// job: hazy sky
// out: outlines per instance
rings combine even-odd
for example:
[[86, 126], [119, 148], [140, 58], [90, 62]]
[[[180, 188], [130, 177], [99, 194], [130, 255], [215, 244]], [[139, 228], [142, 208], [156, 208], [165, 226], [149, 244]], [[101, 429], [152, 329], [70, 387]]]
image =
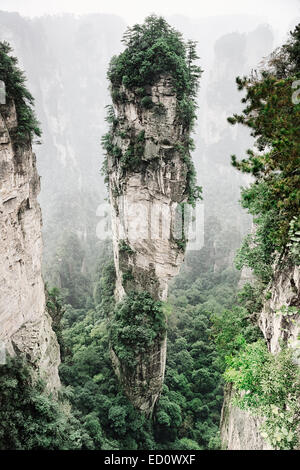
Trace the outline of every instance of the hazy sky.
[[46, 13], [51, 14], [66, 12], [78, 14], [91, 13], [109, 13], [119, 15], [125, 19], [128, 24], [142, 21], [144, 17], [151, 13], [161, 14], [167, 16], [175, 14], [180, 14], [193, 18], [229, 14], [245, 14], [262, 16], [266, 22], [271, 23], [273, 27], [282, 31], [287, 30], [296, 16], [300, 17], [300, 0], [145, 0], [45, 0], [0, 0], [0, 10], [16, 11], [23, 15], [30, 16], [39, 16]]

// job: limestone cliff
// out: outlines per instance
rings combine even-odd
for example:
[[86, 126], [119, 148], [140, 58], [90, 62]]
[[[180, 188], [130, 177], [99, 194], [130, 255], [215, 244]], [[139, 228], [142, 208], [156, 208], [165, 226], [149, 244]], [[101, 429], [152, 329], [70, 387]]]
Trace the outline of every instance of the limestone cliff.
[[294, 265], [285, 258], [275, 273], [274, 280], [271, 286], [271, 296], [269, 300], [265, 302], [264, 307], [259, 318], [259, 325], [267, 342], [270, 352], [275, 353], [280, 349], [280, 342], [283, 341], [287, 343], [296, 350], [299, 348], [300, 342], [298, 338], [300, 334], [300, 320], [298, 312], [292, 315], [282, 312], [282, 307], [300, 307], [300, 271], [299, 266]]
[[40, 187], [39, 177], [37, 173], [35, 157], [31, 147], [30, 141], [21, 145], [16, 145], [15, 137], [18, 125], [14, 102], [10, 99], [9, 104], [0, 106], [0, 188], [1, 192], [0, 209], [0, 255], [1, 259], [0, 270], [0, 342], [9, 354], [21, 353], [25, 354], [27, 358], [46, 380], [49, 390], [56, 390], [59, 386], [58, 365], [60, 361], [59, 347], [54, 333], [51, 326], [51, 319], [46, 311], [44, 285], [41, 273], [42, 241], [41, 236], [41, 213], [37, 198]]
[[224, 399], [221, 416], [221, 434], [222, 448], [230, 450], [272, 450], [272, 447], [264, 440], [259, 431], [262, 420], [257, 417], [252, 416], [250, 413], [240, 409], [232, 404], [234, 392], [231, 386], [227, 385], [225, 388]]
[[[258, 322], [259, 326], [262, 331], [270, 352], [274, 354], [280, 350], [282, 342], [289, 345], [294, 351], [294, 361], [295, 367], [299, 367], [300, 361], [299, 349], [300, 345], [299, 337], [300, 331], [300, 320], [298, 312], [288, 311], [287, 307], [295, 307], [300, 308], [300, 272], [299, 267], [292, 264], [287, 257], [280, 262], [275, 270], [273, 280], [266, 290], [266, 297], [270, 298], [264, 302], [263, 308], [258, 317]], [[223, 448], [231, 450], [265, 450], [273, 448], [264, 439], [260, 433], [260, 427], [263, 421], [263, 418], [254, 417], [249, 413], [238, 408], [232, 405], [233, 391], [231, 387], [227, 386], [225, 390], [225, 396], [221, 418], [221, 438]]]
[[[168, 293], [168, 283], [178, 272], [184, 256], [182, 233], [176, 232], [176, 221], [180, 212], [180, 203], [187, 201], [187, 181], [188, 167], [182, 156], [181, 148], [186, 137], [183, 127], [178, 120], [176, 110], [177, 100], [168, 75], [162, 75], [154, 85], [146, 87], [147, 97], [143, 102], [151, 105], [143, 108], [141, 97], [122, 86], [118, 92], [123, 98], [114, 100], [114, 124], [111, 143], [113, 150], [108, 155], [108, 168], [110, 195], [112, 210], [112, 225], [116, 281], [115, 297], [118, 302], [130, 291], [148, 291], [154, 299], [166, 301]], [[122, 363], [112, 349], [113, 364], [126, 393], [135, 406], [146, 413], [150, 413], [160, 393], [164, 377], [166, 354], [166, 335], [161, 339], [154, 341], [151, 347], [139, 360], [134, 372], [130, 372]]]

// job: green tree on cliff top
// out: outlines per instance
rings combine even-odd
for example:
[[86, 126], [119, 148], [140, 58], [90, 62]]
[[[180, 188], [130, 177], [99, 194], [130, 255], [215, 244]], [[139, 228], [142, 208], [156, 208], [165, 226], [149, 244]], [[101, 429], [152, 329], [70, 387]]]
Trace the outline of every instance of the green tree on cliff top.
[[257, 150], [247, 150], [247, 157], [239, 161], [232, 155], [232, 163], [240, 171], [251, 174], [255, 180], [250, 186], [242, 191], [242, 204], [253, 215], [256, 226], [256, 234], [247, 238], [238, 257], [239, 266], [246, 265], [250, 266], [258, 276], [267, 282], [271, 273], [271, 266], [278, 253], [286, 253], [291, 238], [291, 224], [294, 220], [294, 225], [299, 226], [300, 202], [300, 104], [293, 98], [295, 83], [300, 73], [299, 53], [300, 43], [300, 29], [299, 24], [291, 35], [290, 41], [272, 55], [265, 68], [259, 73], [254, 73], [249, 77], [237, 78], [238, 90], [246, 90], [246, 95], [241, 101], [247, 105], [240, 116], [236, 114], [228, 119], [231, 124], [241, 123], [251, 129], [251, 135], [256, 138], [255, 146]]
[[[13, 99], [15, 104], [17, 116], [18, 126], [16, 132], [16, 143], [22, 143], [35, 135], [39, 137], [41, 136], [41, 131], [33, 109], [34, 98], [25, 86], [26, 78], [24, 73], [17, 65], [18, 61], [16, 57], [11, 56], [12, 49], [6, 41], [0, 43], [0, 80], [5, 83], [6, 99], [6, 103], [9, 104]], [[0, 105], [0, 111], [3, 112], [5, 105]]]

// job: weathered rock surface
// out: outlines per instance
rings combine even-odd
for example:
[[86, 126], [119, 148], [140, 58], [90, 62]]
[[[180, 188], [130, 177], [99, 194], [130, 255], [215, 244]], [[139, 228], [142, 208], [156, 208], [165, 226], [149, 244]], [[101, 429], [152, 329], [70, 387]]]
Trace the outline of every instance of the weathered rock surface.
[[35, 156], [29, 143], [17, 148], [14, 144], [14, 132], [17, 127], [17, 118], [14, 104], [0, 106], [0, 236], [0, 341], [9, 354], [24, 353], [28, 359], [36, 368], [46, 380], [49, 390], [56, 390], [60, 384], [58, 373], [58, 367], [60, 360], [59, 346], [51, 326], [51, 319], [46, 311], [44, 285], [41, 272], [42, 246], [41, 231], [41, 213], [37, 198], [40, 187], [40, 183], [36, 168]]
[[[274, 353], [279, 352], [282, 341], [294, 349], [294, 359], [296, 367], [300, 365], [300, 342], [298, 339], [300, 332], [300, 320], [299, 313], [292, 315], [281, 313], [282, 307], [296, 307], [300, 308], [300, 275], [299, 266], [294, 266], [288, 259], [284, 259], [277, 268], [275, 272], [274, 280], [266, 290], [270, 297], [264, 304], [263, 308], [259, 315], [258, 323], [268, 344], [269, 352]], [[260, 450], [273, 449], [264, 440], [261, 436], [259, 430], [263, 419], [252, 416], [248, 413], [232, 405], [233, 392], [232, 388], [226, 387], [221, 419], [221, 439], [223, 448], [231, 450]]]
[[265, 303], [259, 318], [259, 325], [267, 342], [270, 352], [275, 353], [279, 351], [281, 341], [283, 341], [295, 349], [300, 348], [300, 343], [298, 339], [300, 332], [300, 318], [298, 313], [291, 315], [280, 311], [284, 307], [298, 307], [300, 310], [300, 273], [299, 266], [294, 266], [285, 259], [282, 263], [283, 268], [276, 270], [274, 282], [270, 289], [271, 298]]
[[262, 423], [262, 419], [252, 416], [251, 414], [232, 405], [232, 401], [234, 396], [234, 393], [230, 385], [225, 388], [223, 408], [221, 415], [221, 428], [222, 448], [230, 450], [272, 450], [272, 448], [262, 437], [259, 430]]
[[[184, 257], [184, 251], [179, 247], [174, 238], [181, 238], [175, 228], [178, 215], [178, 204], [187, 200], [187, 166], [180, 151], [185, 136], [176, 114], [176, 96], [172, 88], [169, 77], [164, 76], [153, 86], [146, 89], [148, 97], [153, 101], [150, 110], [142, 107], [140, 97], [122, 87], [119, 92], [123, 93], [123, 101], [113, 104], [118, 122], [113, 132], [113, 144], [121, 149], [123, 157], [119, 158], [108, 155], [108, 165], [110, 196], [112, 207], [112, 226], [115, 264], [116, 270], [116, 300], [120, 301], [129, 290], [148, 291], [155, 300], [166, 300], [168, 293], [168, 283], [178, 272]], [[164, 377], [166, 354], [166, 336], [153, 345], [144, 357], [138, 359], [138, 366], [133, 374], [124, 368], [112, 350], [112, 358], [115, 369], [129, 398], [137, 408], [147, 413], [151, 412], [160, 393]], [[135, 168], [123, 163], [124, 156], [129, 148], [133, 148], [132, 156], [136, 159], [137, 151], [139, 161]], [[127, 250], [120, 250], [121, 242], [126, 244]]]

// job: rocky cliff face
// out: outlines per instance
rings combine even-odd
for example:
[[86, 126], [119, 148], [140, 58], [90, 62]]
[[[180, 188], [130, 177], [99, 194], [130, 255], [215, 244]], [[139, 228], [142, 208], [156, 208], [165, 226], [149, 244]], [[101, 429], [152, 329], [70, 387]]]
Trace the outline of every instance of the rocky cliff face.
[[0, 105], [0, 188], [1, 192], [0, 209], [0, 255], [1, 259], [0, 272], [0, 342], [9, 354], [23, 353], [32, 364], [45, 378], [50, 390], [56, 390], [59, 386], [58, 365], [60, 361], [59, 349], [55, 334], [52, 329], [50, 316], [46, 313], [44, 285], [41, 273], [42, 244], [41, 235], [41, 213], [37, 198], [40, 187], [40, 183], [36, 168], [35, 156], [32, 151], [30, 143], [16, 147], [14, 135], [17, 128], [17, 119], [14, 103], [7, 105]]
[[280, 347], [280, 342], [282, 341], [288, 344], [296, 350], [300, 347], [300, 342], [298, 338], [300, 334], [300, 319], [298, 313], [289, 312], [285, 307], [300, 307], [300, 271], [299, 266], [294, 266], [287, 260], [283, 260], [282, 264], [283, 268], [278, 269], [275, 274], [275, 278], [270, 290], [271, 297], [265, 304], [259, 318], [259, 325], [267, 342], [270, 352], [275, 353], [279, 351]]
[[[176, 221], [180, 212], [179, 204], [187, 200], [186, 188], [188, 168], [180, 151], [184, 141], [184, 131], [176, 117], [176, 98], [168, 76], [162, 76], [155, 85], [146, 89], [147, 97], [142, 100], [140, 96], [121, 87], [118, 91], [118, 97], [123, 97], [114, 101], [115, 118], [112, 136], [112, 151], [108, 156], [108, 168], [110, 196], [112, 207], [112, 224], [115, 266], [116, 270], [116, 300], [120, 301], [129, 291], [145, 291], [150, 293], [154, 300], [167, 300], [169, 280], [177, 274], [184, 257], [184, 245], [175, 240], [183, 235], [176, 230]], [[112, 350], [113, 364], [126, 393], [135, 406], [146, 413], [150, 414], [160, 393], [164, 377], [166, 354], [166, 335], [161, 339], [154, 341], [148, 352], [138, 359], [138, 365], [133, 373], [128, 370]]]
[[[289, 311], [288, 307], [295, 307], [300, 308], [300, 273], [299, 266], [295, 266], [285, 258], [275, 271], [274, 280], [265, 292], [268, 293], [269, 300], [265, 301], [263, 308], [259, 315], [258, 322], [260, 328], [267, 342], [269, 351], [273, 353], [279, 352], [282, 341], [294, 349], [294, 359], [295, 367], [300, 366], [300, 356], [299, 352], [300, 346], [299, 336], [300, 332], [300, 322], [299, 313], [295, 313], [291, 308]], [[242, 450], [246, 449], [262, 450], [271, 449], [270, 445], [264, 440], [259, 431], [262, 419], [252, 416], [247, 412], [243, 411], [232, 405], [233, 390], [227, 386], [222, 412], [221, 421], [221, 438], [223, 447], [230, 450]]]
[[[45, 16], [31, 19], [15, 13], [0, 11], [0, 40], [9, 42], [19, 60], [20, 65], [26, 72], [28, 86], [35, 98], [35, 107], [43, 132], [43, 145], [39, 147], [37, 167], [43, 182], [39, 198], [43, 216], [43, 269], [44, 279], [51, 285], [59, 285], [60, 278], [56, 262], [56, 253], [63, 245], [68, 233], [75, 233], [84, 252], [84, 262], [87, 269], [93, 270], [97, 259], [95, 255], [96, 229], [99, 220], [96, 214], [97, 207], [105, 200], [106, 193], [102, 178], [99, 184], [99, 136], [105, 132], [105, 106], [109, 99], [106, 80], [106, 70], [110, 57], [120, 52], [121, 44], [121, 37], [126, 25], [119, 16], [95, 14], [75, 16], [66, 14], [55, 16]], [[87, 166], [87, 154], [89, 162]]]
[[272, 447], [264, 440], [259, 431], [262, 420], [257, 417], [252, 416], [251, 414], [232, 405], [232, 401], [234, 396], [234, 392], [231, 386], [226, 386], [224, 394], [224, 401], [221, 416], [221, 434], [222, 448], [230, 450], [272, 450]]

